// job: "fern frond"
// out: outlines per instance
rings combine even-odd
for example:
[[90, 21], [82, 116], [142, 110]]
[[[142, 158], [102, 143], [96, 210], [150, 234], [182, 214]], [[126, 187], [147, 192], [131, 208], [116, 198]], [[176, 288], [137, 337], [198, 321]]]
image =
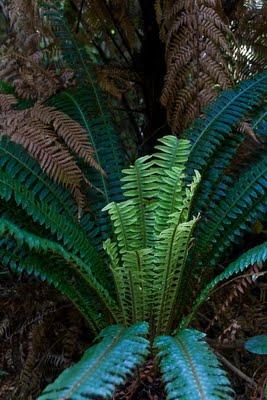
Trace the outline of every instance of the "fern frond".
[[250, 266], [259, 265], [266, 262], [267, 258], [267, 242], [264, 243], [251, 249], [244, 253], [237, 259], [231, 263], [229, 265], [225, 270], [211, 281], [201, 292], [198, 296], [193, 305], [190, 314], [182, 320], [181, 325], [182, 328], [186, 327], [194, 317], [198, 309], [209, 297], [213, 290], [219, 283], [228, 278], [232, 276], [242, 272]]
[[94, 161], [93, 156], [93, 150], [88, 139], [89, 139], [86, 131], [80, 124], [73, 120], [65, 114], [59, 111], [55, 108], [47, 106], [40, 104], [36, 105], [38, 106], [33, 107], [30, 111], [31, 116], [42, 122], [46, 125], [52, 125], [55, 131], [60, 138], [65, 142], [69, 149], [75, 153], [79, 157], [89, 165], [97, 170], [101, 171], [100, 166]]
[[9, 201], [13, 195], [16, 205], [19, 206], [36, 222], [47, 229], [70, 250], [75, 254], [80, 256], [84, 261], [90, 270], [93, 265], [93, 270], [99, 272], [101, 269], [101, 262], [98, 254], [88, 238], [86, 233], [78, 223], [67, 217], [59, 214], [57, 209], [53, 207], [52, 203], [47, 202], [43, 198], [41, 202], [37, 200], [33, 192], [31, 191], [17, 180], [13, 178], [10, 174], [6, 174], [4, 171], [0, 170], [0, 197], [6, 201]]
[[145, 248], [153, 246], [154, 235], [153, 231], [154, 225], [154, 218], [153, 213], [155, 206], [153, 199], [155, 191], [158, 189], [156, 177], [156, 170], [152, 168], [154, 164], [154, 160], [151, 160], [151, 156], [145, 156], [136, 160], [133, 166], [122, 171], [124, 175], [121, 180], [123, 184], [122, 187], [124, 196], [131, 199], [137, 210], [137, 226], [140, 233], [141, 247]]
[[151, 317], [152, 312], [151, 305], [151, 298], [150, 298], [152, 287], [152, 279], [154, 263], [153, 253], [153, 249], [140, 249], [142, 250], [130, 251], [125, 253], [122, 258], [123, 259], [122, 268], [125, 272], [127, 283], [124, 294], [125, 300], [129, 299], [126, 308], [129, 323], [132, 323], [136, 321], [147, 320]]
[[77, 400], [98, 398], [103, 398], [107, 399], [111, 398], [115, 390], [115, 387], [125, 382], [126, 378], [131, 374], [136, 367], [142, 363], [148, 353], [149, 343], [144, 337], [148, 332], [148, 327], [146, 323], [140, 323], [127, 328], [119, 326], [111, 326], [102, 331], [99, 337], [100, 342], [94, 345], [87, 350], [81, 360], [72, 367], [63, 372], [55, 382], [47, 387], [43, 393], [39, 396], [38, 400], [55, 400], [61, 398], [72, 400]]
[[40, 164], [43, 170], [53, 179], [60, 184], [71, 190], [80, 208], [83, 208], [85, 201], [85, 197], [81, 189], [81, 182], [83, 181], [90, 185], [90, 181], [86, 180], [73, 155], [72, 152], [76, 153], [78, 157], [84, 156], [83, 161], [87, 163], [102, 173], [101, 168], [93, 158], [93, 152], [84, 129], [66, 115], [49, 107], [42, 106], [37, 104], [31, 108], [24, 110], [9, 110], [0, 114], [0, 136], [7, 136], [12, 141], [23, 146]]
[[110, 218], [112, 222], [114, 232], [121, 255], [128, 251], [138, 248], [143, 245], [140, 240], [140, 236], [138, 233], [138, 227], [137, 223], [138, 219], [137, 210], [133, 201], [134, 200], [127, 200], [119, 203], [111, 203], [106, 206], [102, 211], [108, 211]]
[[[16, 241], [20, 246], [24, 245], [30, 249], [30, 251], [42, 254], [54, 255], [60, 259], [62, 263], [67, 265], [66, 272], [70, 274], [72, 270], [74, 277], [77, 273], [79, 277], [86, 285], [89, 291], [89, 296], [91, 290], [95, 292], [99, 298], [102, 304], [117, 320], [115, 315], [120, 313], [115, 302], [104, 287], [100, 284], [84, 262], [72, 253], [68, 252], [60, 245], [50, 240], [39, 237], [31, 233], [19, 228], [8, 220], [1, 218], [0, 221], [0, 236], [8, 235], [16, 240]], [[44, 273], [48, 275], [44, 277], [49, 280], [50, 273], [50, 269], [45, 269]], [[35, 270], [29, 271], [28, 263], [26, 267], [28, 272], [33, 272]], [[23, 262], [21, 262], [19, 267], [23, 268]], [[38, 269], [37, 274], [38, 276]]]
[[[153, 307], [156, 322], [157, 332], [164, 332], [169, 329], [172, 321], [173, 315], [172, 311], [175, 306], [180, 287], [182, 283], [184, 270], [190, 244], [192, 240], [192, 233], [196, 223], [197, 219], [181, 223], [180, 220], [180, 212], [170, 216], [168, 223], [169, 227], [161, 232], [155, 247], [155, 265], [153, 275], [151, 274], [153, 280], [151, 298], [151, 307]], [[178, 299], [180, 302], [182, 299]]]
[[217, 94], [218, 86], [222, 89], [229, 87], [231, 82], [226, 60], [230, 55], [230, 50], [228, 44], [227, 36], [231, 36], [231, 32], [223, 18], [219, 1], [186, 1], [167, 3], [161, 18], [161, 36], [166, 43], [166, 56], [167, 72], [165, 78], [165, 83], [160, 102], [167, 108], [167, 115], [172, 131], [176, 132], [185, 128], [200, 114], [200, 110], [208, 104]]
[[158, 168], [157, 172], [158, 176], [158, 197], [159, 199], [155, 214], [155, 232], [158, 234], [165, 229], [167, 221], [170, 215], [176, 212], [181, 211], [183, 207], [184, 195], [182, 192], [184, 188], [184, 174], [186, 163], [188, 159], [190, 151], [190, 142], [186, 140], [179, 140], [174, 136], [166, 136], [158, 141], [161, 143], [155, 147], [155, 149], [161, 151], [154, 154], [155, 164]]
[[221, 369], [219, 362], [204, 340], [205, 335], [199, 331], [193, 330], [181, 330], [175, 337], [165, 336], [156, 338], [155, 342], [155, 346], [158, 352], [158, 357], [160, 360], [160, 366], [167, 392], [167, 400], [185, 399], [200, 400], [210, 399], [215, 400], [228, 400], [233, 399], [233, 393], [228, 379], [224, 370]]
[[210, 204], [210, 209], [206, 216], [205, 221], [203, 220], [199, 227], [199, 239], [197, 245], [196, 252], [200, 255], [201, 259], [211, 265], [214, 265], [225, 251], [231, 247], [239, 238], [243, 236], [244, 231], [249, 231], [253, 223], [258, 219], [265, 215], [267, 208], [267, 183], [266, 179], [267, 167], [267, 158], [264, 157], [239, 179], [228, 192], [226, 198], [221, 200], [218, 204]]
[[192, 142], [192, 146], [188, 163], [188, 171], [189, 175], [194, 170], [198, 170], [203, 177], [209, 162], [213, 157], [224, 141], [229, 139], [233, 128], [254, 108], [262, 104], [267, 92], [267, 72], [263, 72], [252, 79], [241, 84], [236, 89], [224, 91], [211, 106], [208, 107], [205, 112], [205, 118], [196, 120], [192, 127], [183, 135]]
[[110, 116], [106, 109], [103, 111], [104, 103], [101, 103], [101, 109], [98, 108], [98, 97], [95, 96], [94, 91], [90, 91], [90, 85], [87, 89], [79, 87], [75, 89], [59, 93], [51, 99], [49, 103], [69, 116], [80, 124], [86, 130], [88, 139], [94, 151], [94, 157], [96, 161], [106, 173], [107, 177], [102, 174], [95, 173], [94, 170], [82, 166], [82, 169], [87, 179], [91, 181], [95, 187], [99, 188], [99, 192], [95, 194], [96, 199], [91, 206], [96, 215], [98, 225], [104, 241], [110, 232], [109, 222], [106, 214], [102, 212], [103, 207], [112, 201], [117, 201], [122, 200], [122, 195], [120, 182], [121, 174], [121, 170], [125, 164], [125, 158], [119, 140], [119, 138], [110, 119]]

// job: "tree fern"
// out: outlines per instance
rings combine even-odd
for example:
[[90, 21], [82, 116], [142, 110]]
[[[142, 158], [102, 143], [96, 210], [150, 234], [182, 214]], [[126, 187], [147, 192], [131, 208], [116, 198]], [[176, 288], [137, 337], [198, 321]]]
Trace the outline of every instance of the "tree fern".
[[40, 400], [54, 400], [63, 399], [76, 400], [102, 398], [111, 398], [115, 390], [115, 387], [125, 382], [127, 378], [141, 362], [143, 362], [148, 352], [149, 342], [144, 337], [148, 332], [148, 326], [144, 323], [140, 323], [128, 328], [120, 326], [111, 326], [105, 329], [98, 337], [100, 341], [87, 350], [80, 361], [72, 367], [63, 372], [55, 382], [47, 387], [43, 393], [37, 398]]
[[158, 352], [158, 356], [160, 360], [160, 366], [167, 392], [167, 400], [183, 399], [204, 400], [229, 400], [233, 398], [233, 394], [226, 373], [222, 370], [216, 357], [208, 347], [204, 340], [205, 334], [194, 330], [182, 330], [175, 337], [166, 336], [158, 337], [155, 341], [155, 346]]

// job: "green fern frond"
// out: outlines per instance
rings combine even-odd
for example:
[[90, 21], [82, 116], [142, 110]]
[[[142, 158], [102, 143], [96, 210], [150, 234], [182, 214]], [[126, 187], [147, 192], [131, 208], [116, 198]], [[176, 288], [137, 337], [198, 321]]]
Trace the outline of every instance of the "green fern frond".
[[265, 157], [257, 163], [246, 172], [232, 187], [226, 194], [226, 198], [221, 200], [218, 204], [210, 204], [210, 209], [205, 218], [200, 225], [198, 233], [199, 237], [196, 248], [196, 257], [200, 255], [202, 262], [207, 262], [211, 265], [215, 265], [224, 252], [228, 249], [247, 231], [251, 230], [252, 224], [257, 220], [264, 216], [267, 210], [267, 182], [266, 178], [267, 168], [267, 157]]
[[228, 400], [233, 399], [233, 395], [230, 384], [225, 372], [221, 368], [217, 359], [204, 340], [205, 334], [195, 330], [183, 330], [174, 337], [164, 336], [156, 338], [155, 342], [155, 346], [158, 352], [158, 357], [160, 360], [160, 366], [163, 376], [163, 380], [166, 386], [167, 396], [167, 400], [185, 399], [200, 400]]
[[159, 140], [161, 144], [154, 147], [161, 152], [154, 153], [155, 164], [158, 168], [157, 172], [158, 176], [158, 191], [157, 195], [160, 200], [156, 209], [155, 218], [155, 231], [158, 236], [161, 231], [165, 229], [169, 215], [170, 215], [182, 209], [183, 205], [184, 174], [186, 163], [188, 159], [190, 151], [190, 142], [186, 140], [179, 140], [174, 136], [166, 136]]
[[149, 320], [152, 313], [150, 294], [152, 287], [152, 279], [154, 262], [153, 251], [152, 249], [142, 249], [138, 250], [126, 252], [123, 256], [122, 268], [127, 275], [126, 278], [128, 283], [125, 294], [125, 299], [131, 299], [127, 306], [127, 314], [130, 322], [145, 320]]
[[138, 248], [142, 245], [141, 239], [138, 233], [138, 227], [137, 223], [138, 219], [138, 210], [133, 200], [128, 200], [118, 203], [111, 203], [106, 206], [102, 211], [108, 211], [111, 222], [112, 220], [113, 229], [121, 255], [125, 252]]
[[99, 337], [100, 342], [94, 345], [87, 350], [80, 361], [72, 367], [64, 371], [55, 382], [47, 387], [43, 393], [39, 396], [38, 400], [56, 400], [61, 399], [76, 400], [102, 398], [108, 399], [112, 397], [116, 386], [123, 384], [129, 375], [133, 372], [136, 367], [142, 363], [148, 353], [149, 343], [144, 337], [148, 332], [148, 327], [146, 323], [142, 323], [126, 328], [119, 326], [111, 326], [102, 331]]
[[81, 167], [85, 175], [99, 189], [101, 193], [96, 194], [96, 198], [92, 205], [103, 240], [107, 238], [110, 232], [107, 215], [101, 212], [102, 208], [110, 202], [122, 200], [120, 180], [121, 176], [121, 170], [125, 164], [125, 156], [122, 150], [119, 137], [112, 122], [112, 119], [107, 107], [105, 99], [97, 84], [92, 63], [88, 54], [84, 48], [77, 42], [64, 15], [63, 11], [57, 4], [43, 4], [43, 12], [45, 17], [50, 21], [59, 46], [62, 54], [62, 61], [68, 66], [72, 68], [75, 72], [78, 83], [77, 88], [59, 93], [50, 100], [49, 104], [64, 112], [83, 126], [86, 130], [88, 134], [88, 138], [95, 152], [95, 159], [107, 174], [107, 180], [103, 175], [102, 177], [84, 165]]
[[151, 156], [145, 156], [136, 160], [133, 166], [122, 171], [124, 175], [121, 180], [123, 184], [122, 187], [124, 196], [131, 199], [137, 210], [137, 224], [141, 242], [142, 243], [141, 247], [145, 248], [153, 246], [154, 236], [154, 216], [155, 204], [153, 200], [157, 189], [158, 189], [156, 173], [154, 166], [154, 162], [151, 158]]
[[225, 270], [211, 281], [201, 292], [198, 296], [193, 305], [190, 314], [183, 319], [180, 326], [182, 328], [186, 327], [191, 322], [200, 306], [206, 301], [207, 301], [213, 290], [218, 284], [224, 280], [229, 278], [242, 272], [249, 267], [255, 265], [261, 265], [267, 261], [267, 242], [264, 243], [251, 249], [244, 253], [237, 259], [231, 263], [229, 265]]
[[267, 71], [257, 75], [251, 80], [241, 83], [238, 88], [231, 90], [224, 91], [211, 106], [209, 106], [205, 112], [205, 118], [196, 120], [192, 127], [185, 133], [185, 137], [191, 141], [192, 145], [188, 165], [188, 170], [189, 176], [195, 168], [204, 176], [206, 168], [213, 157], [224, 141], [230, 137], [233, 128], [254, 108], [261, 104], [267, 92]]
[[160, 236], [155, 248], [155, 263], [154, 272], [152, 276], [153, 281], [152, 285], [151, 300], [151, 305], [154, 311], [157, 332], [164, 332], [169, 329], [172, 321], [173, 315], [172, 311], [175, 306], [183, 277], [184, 270], [186, 263], [189, 247], [192, 240], [192, 235], [197, 219], [186, 222], [180, 223], [180, 213], [170, 215], [169, 227], [161, 232]]
[[[78, 275], [80, 280], [87, 286], [88, 294], [90, 298], [90, 290], [96, 293], [103, 307], [111, 314], [115, 321], [120, 313], [114, 300], [107, 291], [98, 281], [83, 261], [73, 254], [68, 252], [60, 245], [50, 240], [39, 237], [31, 233], [19, 228], [8, 220], [1, 218], [0, 221], [0, 236], [8, 235], [15, 239], [15, 240], [19, 246], [25, 246], [32, 252], [44, 255], [50, 255], [60, 259], [62, 264], [66, 264], [66, 273], [69, 274], [70, 280], [70, 287], [71, 285], [71, 275], [75, 276]], [[53, 280], [53, 269], [47, 268], [43, 270], [46, 279], [57, 286], [58, 282]], [[32, 264], [33, 269], [29, 270], [29, 265], [26, 259], [26, 269], [28, 273], [33, 273], [37, 272], [38, 277], [38, 268], [34, 270], [34, 264]], [[23, 259], [18, 266], [23, 269]], [[39, 257], [41, 263], [43, 257]]]

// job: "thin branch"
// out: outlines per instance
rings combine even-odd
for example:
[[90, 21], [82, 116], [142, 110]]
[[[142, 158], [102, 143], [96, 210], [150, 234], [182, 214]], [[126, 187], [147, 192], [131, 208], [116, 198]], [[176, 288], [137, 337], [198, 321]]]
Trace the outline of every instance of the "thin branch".
[[248, 383], [253, 387], [255, 387], [257, 386], [254, 380], [245, 374], [228, 360], [225, 357], [218, 353], [216, 353], [217, 357], [221, 360], [223, 364], [227, 367], [233, 372]]

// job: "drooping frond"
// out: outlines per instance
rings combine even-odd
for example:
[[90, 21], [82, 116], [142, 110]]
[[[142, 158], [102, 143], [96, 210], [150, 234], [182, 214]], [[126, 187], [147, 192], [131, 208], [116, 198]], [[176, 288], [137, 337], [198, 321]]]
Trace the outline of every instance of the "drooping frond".
[[217, 152], [225, 141], [226, 146], [230, 138], [233, 128], [244, 119], [250, 111], [260, 105], [263, 106], [263, 100], [267, 92], [267, 73], [263, 72], [252, 79], [244, 82], [234, 89], [225, 91], [220, 95], [212, 105], [205, 110], [205, 117], [197, 120], [189, 130], [185, 132], [184, 136], [192, 142], [192, 146], [189, 158], [188, 169], [190, 175], [194, 169], [198, 170], [204, 179], [206, 170], [209, 166], [209, 163], [216, 158]]
[[76, 121], [85, 129], [89, 141], [94, 151], [94, 158], [106, 173], [106, 176], [95, 172], [93, 168], [87, 168], [83, 164], [82, 169], [87, 179], [91, 181], [99, 190], [94, 196], [95, 198], [91, 207], [95, 214], [95, 217], [103, 239], [106, 239], [110, 231], [109, 222], [106, 213], [102, 213], [102, 208], [110, 202], [122, 200], [122, 196], [120, 180], [121, 176], [121, 170], [125, 164], [125, 158], [118, 135], [103, 102], [100, 103], [102, 107], [99, 107], [99, 97], [100, 93], [95, 94], [95, 91], [90, 86], [82, 87], [60, 93], [50, 99], [49, 103], [66, 114], [75, 121]]
[[0, 171], [0, 197], [7, 202], [14, 198], [16, 205], [24, 209], [30, 218], [31, 218], [41, 226], [43, 226], [55, 236], [59, 242], [61, 241], [65, 246], [75, 254], [80, 256], [88, 266], [90, 270], [90, 264], [94, 270], [99, 272], [101, 263], [101, 261], [94, 247], [91, 243], [86, 233], [78, 223], [70, 217], [63, 214], [59, 214], [58, 209], [44, 199], [41, 201], [37, 199], [33, 192], [26, 187], [18, 180], [1, 170]]
[[266, 214], [267, 208], [267, 183], [266, 179], [267, 167], [267, 157], [265, 156], [240, 177], [228, 190], [225, 197], [219, 203], [210, 203], [209, 210], [199, 226], [199, 234], [196, 252], [201, 258], [200, 264], [204, 262], [214, 266], [218, 260], [226, 250], [227, 250], [243, 235], [245, 231], [250, 231], [255, 222]]
[[219, 362], [204, 340], [205, 335], [199, 331], [193, 330], [181, 330], [175, 337], [167, 336], [158, 337], [155, 341], [155, 346], [157, 350], [160, 361], [160, 367], [166, 387], [167, 395], [167, 400], [185, 399], [200, 400], [228, 400], [233, 399], [233, 395], [229, 381], [224, 370], [221, 369]]
[[216, 96], [219, 88], [224, 89], [230, 86], [230, 76], [227, 64], [227, 58], [230, 54], [227, 36], [231, 36], [231, 32], [223, 18], [220, 2], [216, 0], [196, 1], [186, 0], [184, 1], [166, 2], [160, 19], [161, 35], [166, 44], [166, 58], [167, 72], [165, 78], [165, 83], [161, 98], [161, 102], [167, 109], [168, 120], [173, 132], [178, 132], [186, 127], [199, 115], [201, 110]]
[[149, 343], [144, 337], [148, 332], [148, 327], [146, 323], [140, 323], [127, 328], [119, 326], [111, 326], [102, 331], [98, 338], [100, 341], [87, 350], [80, 361], [72, 367], [64, 371], [54, 383], [50, 384], [38, 398], [40, 400], [52, 400], [61, 399], [76, 400], [100, 398], [108, 399], [112, 397], [116, 386], [121, 385], [134, 370], [139, 365], [143, 362], [148, 353]]
[[[61, 184], [71, 191], [81, 209], [85, 203], [85, 197], [81, 189], [82, 180], [87, 184], [92, 185], [86, 179], [78, 165], [74, 155], [71, 153], [74, 153], [88, 164], [103, 173], [100, 166], [95, 161], [93, 157], [93, 151], [84, 128], [64, 114], [52, 108], [37, 104], [31, 108], [23, 110], [6, 109], [7, 105], [7, 101], [3, 101], [4, 110], [0, 113], [0, 137], [5, 136], [9, 137], [11, 141], [21, 145], [38, 161], [42, 168], [52, 179]], [[7, 95], [8, 102], [11, 95]]]
[[[0, 218], [0, 236], [7, 235], [14, 239], [21, 247], [25, 246], [35, 255], [33, 259], [20, 259], [16, 267], [29, 273], [33, 273], [42, 278], [59, 287], [77, 306], [75, 288], [79, 288], [78, 283], [82, 282], [80, 295], [84, 286], [87, 290], [88, 294], [84, 293], [85, 298], [87, 297], [87, 302], [84, 303], [81, 310], [90, 321], [90, 308], [87, 309], [87, 303], [90, 298], [90, 292], [95, 293], [96, 307], [98, 297], [103, 307], [111, 313], [116, 321], [116, 314], [119, 314], [116, 303], [103, 286], [101, 285], [85, 263], [78, 257], [64, 249], [64, 247], [55, 242], [38, 236], [20, 228], [5, 218]], [[65, 265], [65, 273], [62, 274], [62, 281], [58, 275], [54, 263], [52, 263], [52, 268], [48, 268], [45, 257], [41, 258], [40, 255], [47, 256], [51, 256], [58, 260], [59, 264]], [[64, 283], [68, 292], [64, 292]], [[35, 257], [38, 253], [39, 257]], [[92, 308], [95, 306], [93, 302]], [[77, 275], [77, 280], [75, 279]]]
[[251, 249], [244, 253], [237, 259], [231, 263], [229, 265], [224, 271], [213, 279], [201, 292], [198, 296], [193, 305], [190, 314], [183, 319], [181, 323], [181, 327], [186, 327], [191, 321], [195, 315], [198, 309], [209, 297], [213, 290], [218, 284], [224, 280], [229, 278], [234, 275], [236, 275], [246, 270], [248, 267], [256, 265], [261, 265], [266, 262], [267, 258], [267, 242], [264, 243]]
[[[265, 104], [264, 98], [267, 88], [267, 76], [265, 71], [253, 79], [241, 84], [239, 88], [231, 91], [224, 92], [207, 111], [205, 118], [197, 120], [194, 126], [187, 132], [186, 137], [192, 140], [192, 148], [189, 158], [187, 173], [190, 177], [195, 168], [201, 172], [201, 181], [192, 205], [192, 216], [200, 212], [204, 215], [199, 224], [199, 231], [195, 233], [199, 238], [195, 252], [196, 259], [206, 262], [215, 264], [226, 250], [249, 229], [254, 220], [263, 215], [266, 202], [264, 195], [264, 179], [266, 161], [263, 154], [258, 154], [259, 161], [249, 170], [238, 179], [236, 174], [234, 180], [227, 173], [233, 162], [238, 156], [238, 151], [246, 139], [243, 133], [235, 130], [238, 124], [247, 118], [251, 118], [251, 125], [258, 133], [258, 127], [262, 127], [261, 132], [264, 132]], [[255, 189], [257, 194], [252, 206], [250, 208], [250, 203], [254, 197]], [[223, 222], [219, 228], [221, 215]], [[220, 229], [215, 234], [216, 226]], [[238, 218], [234, 221], [233, 214]], [[212, 255], [211, 259], [208, 254], [210, 251]]]

